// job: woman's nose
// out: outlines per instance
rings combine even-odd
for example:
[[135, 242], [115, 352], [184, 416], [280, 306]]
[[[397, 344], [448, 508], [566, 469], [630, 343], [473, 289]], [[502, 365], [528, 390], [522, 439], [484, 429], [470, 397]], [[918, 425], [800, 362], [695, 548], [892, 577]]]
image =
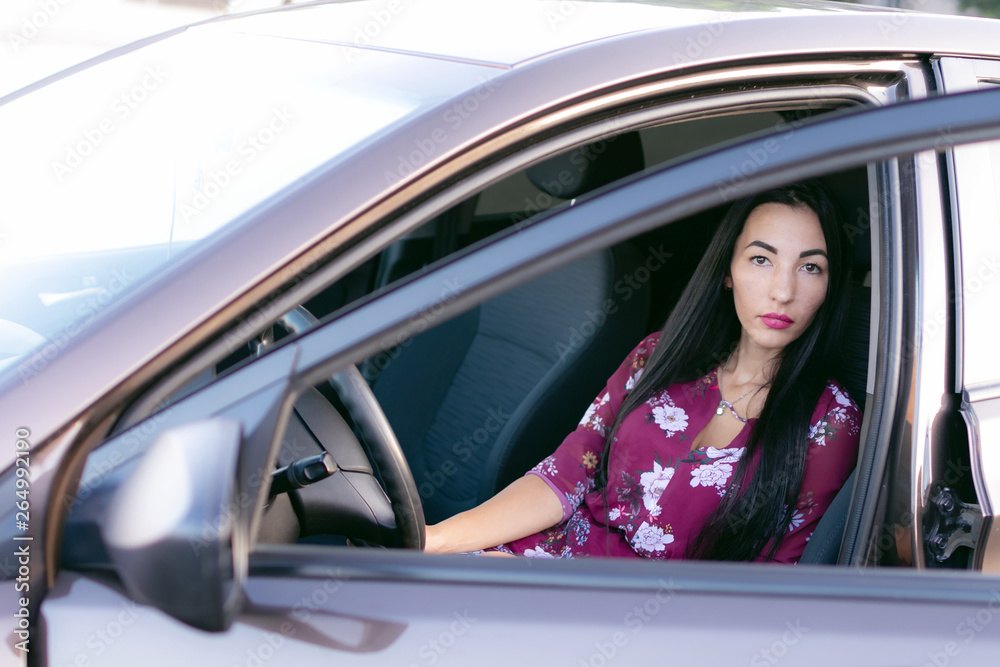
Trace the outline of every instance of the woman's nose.
[[773, 272], [772, 277], [770, 295], [773, 300], [784, 303], [791, 301], [794, 297], [795, 288], [793, 275], [790, 271], [778, 270]]

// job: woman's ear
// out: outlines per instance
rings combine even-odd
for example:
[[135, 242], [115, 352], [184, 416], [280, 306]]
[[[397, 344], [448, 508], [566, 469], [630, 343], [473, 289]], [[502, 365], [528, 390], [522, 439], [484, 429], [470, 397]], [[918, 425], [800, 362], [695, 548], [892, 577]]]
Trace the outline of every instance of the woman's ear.
[[727, 291], [732, 289], [732, 281], [731, 276], [727, 275], [724, 279], [724, 287]]

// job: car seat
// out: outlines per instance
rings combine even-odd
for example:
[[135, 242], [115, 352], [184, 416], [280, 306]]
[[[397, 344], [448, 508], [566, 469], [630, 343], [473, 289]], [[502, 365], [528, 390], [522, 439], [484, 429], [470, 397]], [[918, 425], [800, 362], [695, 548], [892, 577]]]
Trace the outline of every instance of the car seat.
[[[628, 299], [615, 292], [615, 284], [640, 266], [644, 258], [628, 243], [586, 256], [499, 296], [406, 342], [380, 371], [372, 387], [405, 452], [420, 493], [428, 523], [434, 523], [483, 502], [549, 454], [575, 426], [594, 396], [636, 343], [648, 334], [649, 290], [635, 290]], [[561, 154], [528, 170], [529, 180], [549, 195], [567, 201], [643, 168], [642, 148], [637, 135], [629, 134]]]

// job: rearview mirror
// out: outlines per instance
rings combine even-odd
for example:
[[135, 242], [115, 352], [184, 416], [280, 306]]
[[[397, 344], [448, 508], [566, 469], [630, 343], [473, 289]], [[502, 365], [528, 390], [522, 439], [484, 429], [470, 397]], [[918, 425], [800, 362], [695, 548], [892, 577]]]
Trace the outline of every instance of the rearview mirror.
[[186, 424], [164, 431], [150, 447], [127, 480], [116, 490], [102, 534], [112, 561], [128, 592], [140, 603], [147, 604], [199, 629], [214, 631], [226, 630], [239, 610], [248, 565], [247, 522], [239, 513], [237, 471], [242, 428], [238, 421], [219, 417]]

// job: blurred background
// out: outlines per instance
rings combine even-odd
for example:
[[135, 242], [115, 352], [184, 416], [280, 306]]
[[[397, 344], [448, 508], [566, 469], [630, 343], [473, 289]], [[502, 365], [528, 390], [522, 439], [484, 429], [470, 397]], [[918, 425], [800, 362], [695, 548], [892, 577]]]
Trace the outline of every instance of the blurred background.
[[[0, 5], [0, 97], [86, 59], [130, 42], [186, 24], [225, 14], [236, 13], [301, 2], [306, 0], [1, 0]], [[909, 8], [927, 12], [962, 14], [1000, 18], [1000, 0], [869, 0], [860, 4]]]

